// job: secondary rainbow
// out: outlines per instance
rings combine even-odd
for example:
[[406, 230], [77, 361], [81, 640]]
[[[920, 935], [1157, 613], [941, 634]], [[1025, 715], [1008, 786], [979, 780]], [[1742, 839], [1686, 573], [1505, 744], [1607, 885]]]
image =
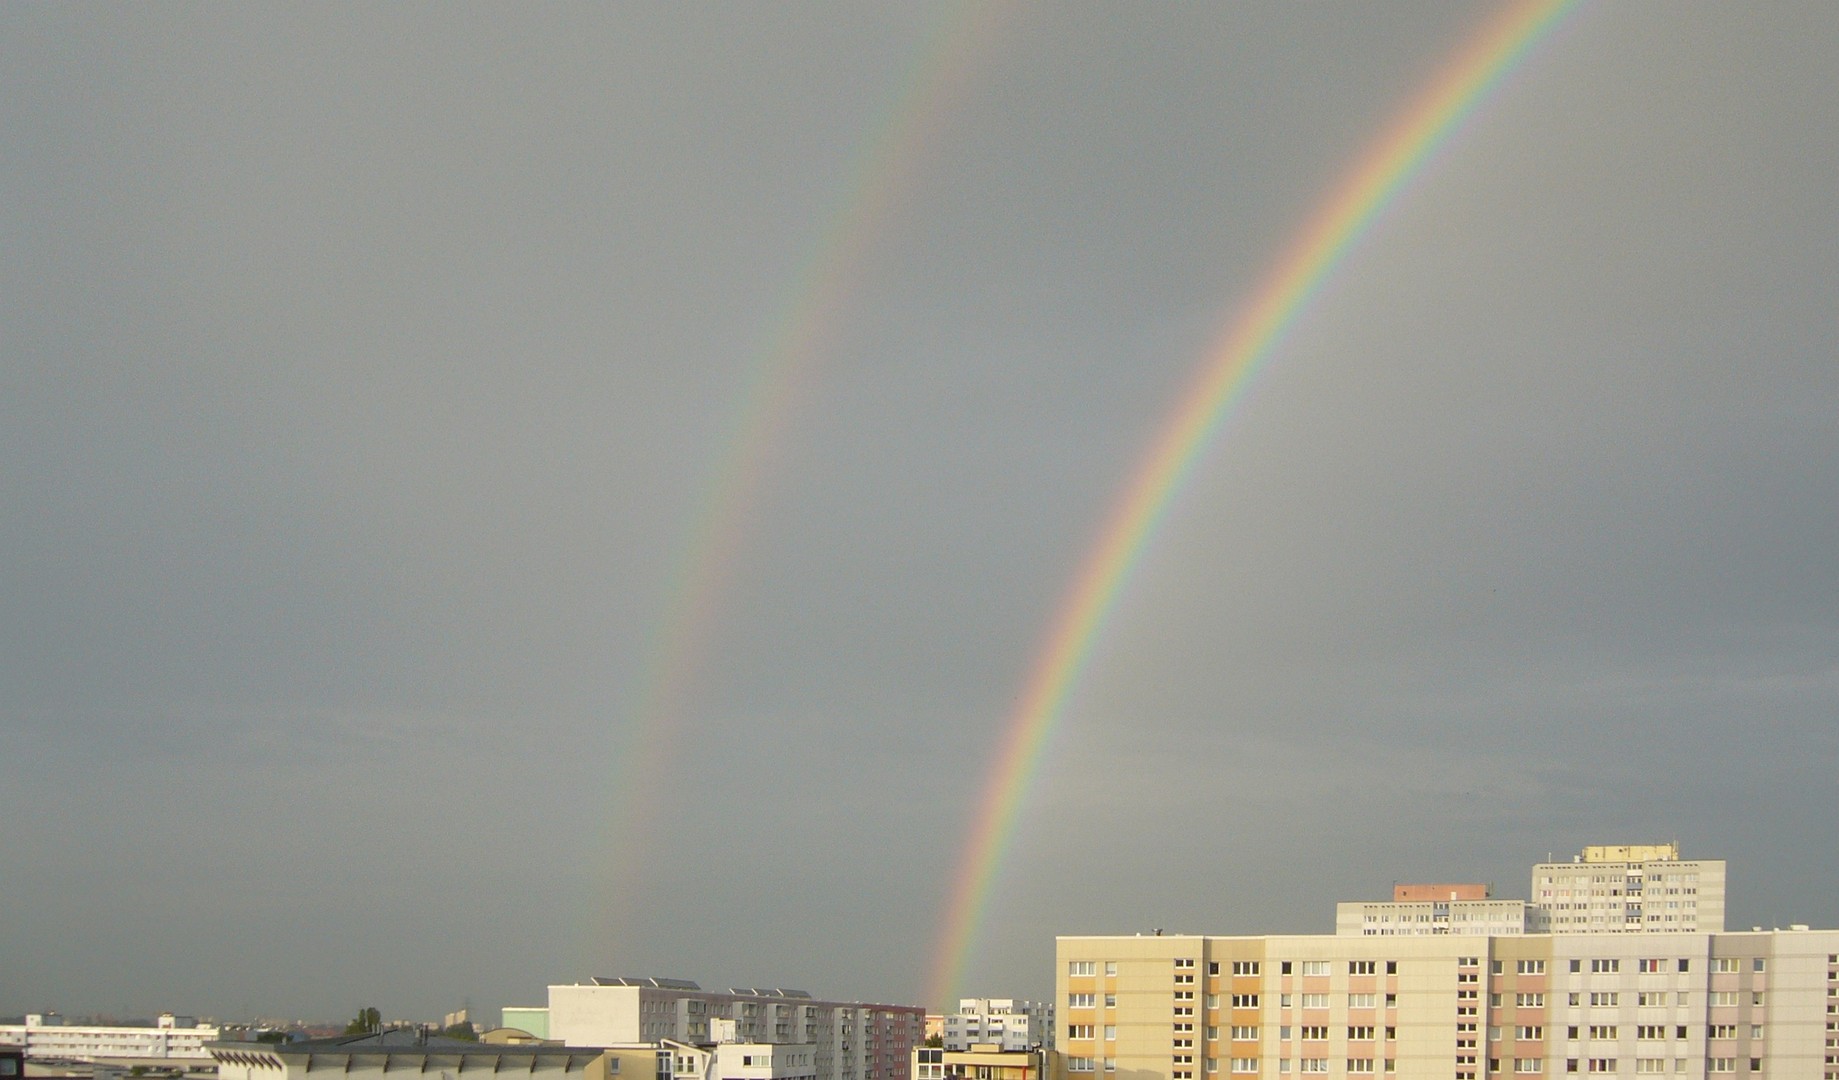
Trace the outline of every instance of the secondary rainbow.
[[1213, 350], [1106, 518], [1097, 540], [1059, 606], [1012, 715], [958, 864], [936, 949], [928, 1002], [949, 1006], [977, 938], [981, 917], [1043, 747], [1057, 722], [1112, 609], [1174, 497], [1218, 433], [1251, 377], [1270, 356], [1347, 254], [1398, 195], [1524, 57], [1558, 25], [1580, 0], [1540, 0], [1510, 5], [1472, 37], [1363, 157], [1295, 236]]
[[612, 876], [596, 907], [600, 932], [619, 953], [658, 809], [667, 799], [661, 783], [675, 755], [675, 738], [692, 705], [692, 683], [711, 640], [721, 601], [752, 512], [761, 498], [770, 460], [807, 384], [833, 346], [867, 253], [892, 220], [905, 179], [951, 113], [951, 107], [970, 82], [970, 69], [992, 39], [995, 22], [979, 7], [963, 3], [939, 9], [929, 32], [865, 129], [833, 209], [805, 260], [789, 276], [782, 300], [743, 376], [724, 442], [708, 473], [663, 591], [664, 606], [647, 639], [643, 665], [624, 711], [623, 739], [614, 751], [616, 768], [608, 850]]

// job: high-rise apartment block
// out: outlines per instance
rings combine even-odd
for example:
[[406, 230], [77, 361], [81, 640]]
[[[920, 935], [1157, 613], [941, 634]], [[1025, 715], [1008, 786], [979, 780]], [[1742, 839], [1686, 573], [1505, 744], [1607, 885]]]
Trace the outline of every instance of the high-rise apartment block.
[[1539, 863], [1533, 868], [1529, 930], [1536, 932], [1589, 933], [1693, 931], [1719, 932], [1724, 929], [1726, 863], [1721, 860], [1680, 860], [1677, 844], [1658, 845], [1590, 846], [1569, 863]]
[[1530, 900], [1495, 899], [1489, 885], [1475, 883], [1398, 885], [1391, 901], [1353, 901], [1337, 904], [1336, 932], [1343, 935], [1412, 936], [1445, 934], [1600, 933], [1720, 931], [1724, 930], [1725, 862], [1721, 860], [1681, 860], [1677, 845], [1590, 845], [1571, 861], [1538, 863], [1533, 867]]
[[972, 1046], [985, 1045], [1006, 1051], [1023, 1051], [1032, 1048], [1052, 1049], [1054, 1045], [1055, 1013], [1053, 1003], [1001, 998], [968, 998], [958, 1000], [958, 1011], [944, 1016], [942, 1033], [944, 1049], [967, 1052]]
[[[1722, 931], [1723, 863], [1684, 863], [1674, 850], [1592, 848], [1574, 863], [1542, 864], [1533, 872], [1535, 891], [1550, 877], [1551, 903], [1601, 904], [1604, 922], [1585, 921], [1580, 929], [1484, 931], [1490, 920], [1453, 921], [1440, 930], [1419, 931], [1416, 904], [1481, 904], [1487, 890], [1465, 884], [1395, 895], [1396, 915], [1411, 911], [1410, 930], [1361, 929], [1332, 935], [1063, 937], [1058, 939], [1056, 984], [1063, 1080], [1238, 1080], [1325, 1076], [1357, 1080], [1490, 1080], [1494, 1078], [1594, 1076], [1839, 1080], [1839, 930]], [[1639, 930], [1626, 911], [1630, 876], [1641, 877]], [[1595, 919], [1598, 907], [1552, 907], [1551, 914]], [[1656, 907], [1668, 901], [1699, 900], [1697, 909]], [[1614, 900], [1622, 901], [1613, 933], [1608, 919]], [[1717, 895], [1715, 909], [1704, 903], [1708, 886]], [[1701, 925], [1683, 922], [1689, 909]]]

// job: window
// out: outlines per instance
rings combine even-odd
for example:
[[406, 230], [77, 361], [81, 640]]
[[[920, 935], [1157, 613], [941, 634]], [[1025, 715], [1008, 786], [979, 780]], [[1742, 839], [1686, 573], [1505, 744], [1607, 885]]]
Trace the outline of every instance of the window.
[[1666, 1036], [1666, 1025], [1638, 1025], [1636, 1029], [1637, 1033], [1637, 1039], [1645, 1041], [1664, 1040]]
[[1346, 1071], [1350, 1074], [1369, 1074], [1374, 1072], [1374, 1060], [1369, 1058], [1351, 1058], [1346, 1061], [1347, 1067]]
[[1350, 975], [1372, 975], [1376, 973], [1376, 965], [1374, 961], [1368, 960], [1349, 961], [1348, 969]]
[[1368, 1025], [1357, 1025], [1347, 1027], [1347, 1038], [1351, 1041], [1372, 1041], [1375, 1036], [1375, 1027]]
[[1684, 973], [1689, 971], [1689, 959], [1685, 958], [1678, 959], [1676, 971]]
[[1761, 957], [1755, 957], [1752, 962], [1752, 970], [1755, 972], [1764, 972], [1766, 969], [1766, 959]]
[[1093, 993], [1068, 993], [1068, 1006], [1072, 1008], [1089, 1008], [1094, 1006], [1096, 999]]
[[1638, 992], [1637, 997], [1637, 1006], [1648, 1007], [1665, 1006], [1665, 992]]
[[1735, 1073], [1735, 1058], [1728, 1057], [1718, 1058], [1713, 1057], [1708, 1060], [1708, 1073]]
[[1104, 1006], [1107, 1008], [1116, 1008], [1116, 997], [1115, 993], [1106, 993], [1104, 996]]
[[1301, 973], [1304, 977], [1319, 976], [1327, 976], [1329, 972], [1329, 961], [1304, 961], [1301, 965]]
[[1619, 971], [1619, 959], [1611, 958], [1597, 958], [1591, 960], [1591, 973], [1614, 973]]
[[1230, 1069], [1234, 1073], [1257, 1073], [1259, 1069], [1258, 1058], [1233, 1058]]
[[1328, 995], [1324, 993], [1305, 993], [1300, 996], [1301, 1000], [1300, 1007], [1304, 1009], [1325, 1009], [1329, 1007]]
[[1208, 993], [1205, 998], [1205, 1004], [1207, 1008], [1216, 1010], [1220, 1008], [1221, 996], [1216, 993]]
[[1177, 958], [1173, 960], [1173, 964], [1176, 969], [1193, 969], [1195, 966], [1195, 960], [1191, 958]]
[[1259, 994], [1233, 994], [1230, 999], [1232, 1009], [1254, 1009], [1259, 1007]]
[[1174, 982], [1178, 985], [1193, 985], [1196, 977], [1192, 974], [1178, 974], [1174, 976]]
[[1514, 1072], [1520, 1074], [1536, 1074], [1543, 1072], [1543, 1060], [1538, 1058], [1515, 1058], [1514, 1063]]
[[1116, 1040], [1116, 1025], [1104, 1025], [1104, 1038], [1107, 1040]]
[[1117, 975], [1117, 962], [1108, 960], [1105, 964], [1105, 976], [1113, 977]]
[[1068, 967], [1068, 976], [1089, 976], [1095, 974], [1095, 961], [1070, 961]]
[[1176, 1022], [1173, 1026], [1173, 1031], [1181, 1033], [1192, 1033], [1194, 1026], [1192, 1021], [1186, 1022]]
[[1713, 963], [1713, 973], [1734, 973], [1738, 971], [1738, 960], [1734, 958], [1716, 958]]
[[1617, 1069], [1617, 1059], [1611, 1058], [1593, 1058], [1588, 1060], [1588, 1073], [1614, 1073]]
[[1504, 961], [1497, 959], [1490, 962], [1490, 974], [1495, 975], [1503, 975]]
[[1299, 1030], [1299, 1038], [1304, 1041], [1326, 1041], [1328, 1037], [1328, 1028], [1324, 1026], [1302, 1026]]
[[1739, 1002], [1739, 993], [1735, 991], [1711, 991], [1709, 997], [1709, 1005], [1714, 1006], [1736, 1006]]
[[1520, 1041], [1543, 1041], [1543, 1026], [1521, 1026], [1516, 1028], [1516, 1039]]
[[1070, 1024], [1067, 1029], [1068, 1037], [1075, 1040], [1084, 1039], [1088, 1040], [1094, 1038], [1094, 1026], [1090, 1024]]
[[1088, 1073], [1093, 1071], [1093, 1058], [1085, 1057], [1070, 1056], [1066, 1058], [1068, 1072], [1081, 1072]]
[[1178, 990], [1174, 992], [1174, 999], [1178, 1001], [1190, 1001], [1194, 1000], [1194, 992], [1191, 990]]
[[1543, 1008], [1545, 1004], [1545, 995], [1541, 993], [1515, 993], [1515, 1006], [1521, 1008]]
[[1259, 1028], [1255, 1026], [1233, 1026], [1230, 1030], [1230, 1036], [1233, 1041], [1256, 1041], [1259, 1037]]
[[1284, 975], [1288, 975], [1292, 973], [1292, 961], [1285, 960], [1280, 962], [1280, 974]]
[[[1210, 961], [1208, 965], [1208, 972], [1209, 976], [1218, 976], [1221, 972], [1221, 966], [1219, 962], [1215, 961]], [[1209, 1071], [1218, 1071], [1216, 1069]]]
[[1599, 1007], [1619, 1005], [1619, 994], [1615, 992], [1591, 992], [1589, 1005]]
[[1260, 974], [1260, 965], [1258, 961], [1234, 961], [1231, 968], [1232, 974], [1236, 976], [1255, 976]]
[[1659, 973], [1664, 971], [1664, 961], [1656, 958], [1645, 958], [1638, 961], [1638, 969], [1640, 973]]
[[1372, 993], [1354, 993], [1348, 995], [1348, 1008], [1353, 1009], [1357, 1008], [1364, 1009], [1375, 1008], [1376, 995]]
[[1320, 1073], [1324, 1074], [1328, 1072], [1328, 1059], [1312, 1059], [1304, 1058], [1299, 1063], [1299, 1073]]
[[1546, 973], [1546, 962], [1542, 960], [1529, 960], [1523, 959], [1516, 962], [1516, 973], [1522, 975], [1529, 975], [1534, 974], [1541, 975]]
[[1713, 1024], [1708, 1026], [1707, 1033], [1707, 1039], [1735, 1039], [1737, 1035], [1737, 1026], [1732, 1024]]
[[1592, 1040], [1613, 1040], [1618, 1038], [1618, 1028], [1614, 1025], [1591, 1025], [1588, 1029], [1588, 1037]]

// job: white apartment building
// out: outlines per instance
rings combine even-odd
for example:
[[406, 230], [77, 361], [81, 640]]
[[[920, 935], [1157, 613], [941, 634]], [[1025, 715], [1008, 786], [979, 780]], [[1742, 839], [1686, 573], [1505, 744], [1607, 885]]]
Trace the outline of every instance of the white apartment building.
[[1649, 845], [1591, 845], [1569, 862], [1544, 862], [1533, 866], [1530, 901], [1493, 898], [1491, 886], [1473, 883], [1397, 885], [1391, 901], [1353, 901], [1337, 904], [1336, 934], [1371, 936], [1412, 936], [1458, 934], [1502, 936], [1526, 933], [1619, 933], [1723, 931], [1727, 864], [1721, 860], [1681, 860], [1676, 843]]
[[1054, 1048], [1055, 1011], [1053, 1003], [1003, 998], [965, 998], [959, 1000], [957, 1011], [943, 1017], [942, 1039], [945, 1050], [967, 1051], [974, 1045], [991, 1045], [1005, 1051], [1021, 1051], [1036, 1047]]
[[163, 1014], [151, 1025], [96, 1026], [92, 1025], [65, 1025], [51, 1014], [28, 1014], [20, 1025], [0, 1025], [0, 1047], [19, 1047], [27, 1059], [52, 1059], [91, 1062], [102, 1061], [150, 1062], [172, 1060], [209, 1061], [210, 1055], [204, 1044], [218, 1039], [219, 1028], [199, 1024], [194, 1018]]
[[568, 1046], [626, 1047], [666, 1042], [712, 1047], [722, 1042], [749, 1044], [809, 1044], [811, 1080], [910, 1080], [911, 1049], [922, 1042], [924, 1007], [820, 1001], [798, 990], [733, 988], [725, 992], [705, 991], [689, 980], [649, 978], [596, 978], [589, 984], [555, 985], [548, 987], [547, 1029], [550, 1037]]
[[1527, 931], [1529, 904], [1525, 901], [1492, 898], [1490, 885], [1465, 883], [1457, 884], [1396, 884], [1391, 902], [1355, 901], [1337, 903], [1336, 933], [1342, 935], [1387, 936], [1416, 936], [1446, 934], [1516, 935]]
[[1569, 863], [1546, 862], [1533, 866], [1529, 930], [1534, 932], [1583, 933], [1723, 931], [1724, 927], [1726, 866], [1723, 860], [1681, 860], [1677, 844], [1588, 846]]

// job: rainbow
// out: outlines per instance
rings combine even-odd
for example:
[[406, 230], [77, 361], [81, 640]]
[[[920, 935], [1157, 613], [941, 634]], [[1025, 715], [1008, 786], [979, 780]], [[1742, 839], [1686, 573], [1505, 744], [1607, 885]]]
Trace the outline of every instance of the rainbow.
[[862, 264], [880, 234], [890, 226], [906, 179], [916, 173], [915, 163], [938, 137], [960, 95], [973, 83], [970, 72], [994, 36], [995, 21], [983, 8], [966, 2], [942, 8], [861, 138], [834, 207], [806, 259], [790, 277], [781, 304], [749, 362], [720, 453], [711, 466], [664, 587], [665, 605], [647, 637], [643, 663], [625, 711], [624, 738], [615, 750], [614, 805], [607, 844], [611, 876], [596, 906], [600, 934], [618, 954], [661, 804], [669, 801], [663, 779], [676, 755], [675, 739], [692, 706], [692, 685], [715, 630], [719, 606], [765, 484], [770, 462], [806, 386], [841, 332], [852, 286], [862, 279]]
[[1140, 561], [1173, 499], [1215, 439], [1252, 376], [1273, 353], [1339, 265], [1412, 179], [1528, 54], [1560, 23], [1579, 0], [1533, 0], [1508, 6], [1467, 43], [1378, 140], [1301, 229], [1224, 334], [1113, 507], [1057, 612], [1024, 686], [962, 852], [936, 950], [928, 1001], [940, 1006], [953, 1001], [1025, 795], [1046, 744], [1124, 586]]

